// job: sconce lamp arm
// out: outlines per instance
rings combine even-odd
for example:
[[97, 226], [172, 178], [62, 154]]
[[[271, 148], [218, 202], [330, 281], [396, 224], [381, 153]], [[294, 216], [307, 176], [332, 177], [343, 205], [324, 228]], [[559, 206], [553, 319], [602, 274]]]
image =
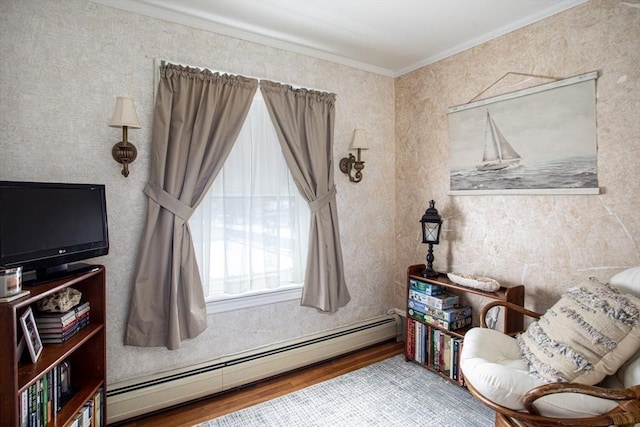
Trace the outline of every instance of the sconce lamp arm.
[[112, 155], [115, 161], [123, 166], [121, 173], [124, 177], [128, 177], [129, 173], [128, 165], [136, 159], [137, 155], [137, 151], [136, 147], [132, 144], [128, 142], [128, 133], [127, 126], [122, 126], [123, 137], [122, 141], [115, 144], [112, 149]]
[[[360, 157], [359, 152], [357, 160], [353, 154], [349, 153], [349, 156], [341, 159], [339, 165], [341, 171], [349, 176], [349, 180], [352, 182], [357, 183], [361, 181], [363, 176], [362, 171], [364, 168], [364, 161], [359, 160]], [[358, 148], [358, 152], [360, 151]]]

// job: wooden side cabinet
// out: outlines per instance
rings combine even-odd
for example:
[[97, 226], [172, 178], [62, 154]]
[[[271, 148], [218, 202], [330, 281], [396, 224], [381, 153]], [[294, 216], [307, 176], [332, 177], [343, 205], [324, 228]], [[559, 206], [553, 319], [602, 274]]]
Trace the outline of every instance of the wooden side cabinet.
[[[506, 301], [524, 307], [524, 286], [502, 287], [494, 292], [488, 292], [455, 284], [444, 274], [431, 278], [425, 278], [421, 274], [425, 268], [424, 264], [408, 266], [406, 285], [406, 303], [407, 317], [405, 329], [406, 344], [405, 351], [405, 356], [407, 360], [413, 361], [447, 379], [463, 385], [463, 373], [459, 372], [456, 366], [465, 332], [475, 325], [470, 325], [457, 329], [450, 330], [426, 319], [429, 316], [410, 315], [416, 306], [415, 301], [411, 296], [410, 281], [415, 281], [442, 287], [445, 292], [458, 295], [469, 294], [479, 295], [488, 299], [487, 303], [493, 300]], [[503, 332], [508, 333], [523, 331], [523, 315], [512, 311], [503, 309]], [[446, 355], [441, 354], [444, 350]]]
[[[59, 412], [52, 411], [51, 420], [43, 425], [50, 426], [64, 426], [70, 423], [90, 400], [102, 389], [101, 407], [95, 425], [106, 426], [106, 407], [104, 400], [106, 393], [105, 277], [105, 270], [103, 266], [96, 266], [89, 272], [22, 288], [31, 292], [28, 296], [11, 302], [0, 303], [0, 326], [2, 330], [0, 337], [0, 426], [7, 427], [20, 426], [23, 391], [27, 391], [49, 374], [55, 367], [67, 361], [70, 367], [70, 386], [74, 392], [69, 400], [64, 403]], [[22, 359], [17, 356], [18, 340], [21, 334], [20, 316], [31, 306], [34, 310], [36, 301], [69, 287], [82, 291], [82, 302], [88, 301], [90, 305], [89, 324], [66, 341], [60, 344], [45, 344], [41, 354], [36, 363], [31, 362], [26, 347]]]

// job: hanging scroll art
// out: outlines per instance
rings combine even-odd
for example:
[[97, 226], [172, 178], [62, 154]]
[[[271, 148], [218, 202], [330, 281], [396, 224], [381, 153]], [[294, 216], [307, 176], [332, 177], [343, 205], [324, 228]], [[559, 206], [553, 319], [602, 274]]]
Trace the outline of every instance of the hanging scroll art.
[[449, 108], [448, 112], [450, 135], [450, 195], [521, 194], [598, 194], [596, 126], [596, 86], [597, 71]]

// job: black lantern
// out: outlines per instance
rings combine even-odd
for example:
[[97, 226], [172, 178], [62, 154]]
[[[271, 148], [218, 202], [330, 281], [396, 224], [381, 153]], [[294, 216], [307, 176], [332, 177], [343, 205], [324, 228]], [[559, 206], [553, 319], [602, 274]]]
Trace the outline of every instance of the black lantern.
[[435, 201], [431, 200], [429, 203], [429, 207], [425, 212], [420, 221], [422, 225], [422, 234], [423, 238], [422, 243], [429, 244], [428, 254], [426, 258], [427, 262], [427, 268], [421, 273], [425, 277], [436, 277], [439, 273], [433, 270], [433, 263], [434, 259], [433, 252], [433, 244], [439, 244], [439, 239], [441, 228], [442, 220], [435, 207]]

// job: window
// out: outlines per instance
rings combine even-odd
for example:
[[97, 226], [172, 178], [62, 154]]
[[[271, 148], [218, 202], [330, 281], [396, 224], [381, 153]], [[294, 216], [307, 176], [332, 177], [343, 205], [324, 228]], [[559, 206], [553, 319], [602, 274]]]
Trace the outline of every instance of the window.
[[284, 159], [276, 133], [261, 95], [258, 90], [239, 136], [224, 166], [189, 222], [209, 312], [216, 312], [300, 297], [306, 261], [310, 216], [308, 204], [299, 194]]

